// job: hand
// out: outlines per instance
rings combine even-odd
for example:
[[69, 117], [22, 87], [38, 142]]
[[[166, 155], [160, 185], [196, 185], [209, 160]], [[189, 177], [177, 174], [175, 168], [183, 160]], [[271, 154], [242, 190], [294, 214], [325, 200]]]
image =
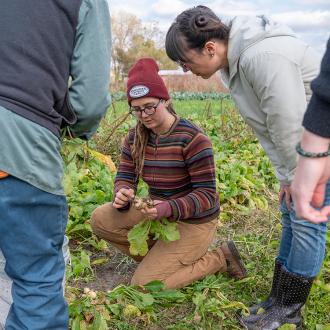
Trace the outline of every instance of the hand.
[[[316, 209], [321, 207], [324, 203], [326, 186], [330, 176], [330, 157], [313, 158], [303, 157], [299, 156], [294, 179], [292, 185], [293, 198], [297, 214], [307, 220], [316, 223], [327, 221], [327, 216], [329, 215], [330, 207], [324, 207], [320, 210]], [[330, 142], [329, 138], [322, 137], [307, 130], [304, 130], [301, 141], [301, 145], [304, 150], [312, 152], [323, 152], [329, 148]]]
[[292, 202], [291, 194], [291, 190], [290, 185], [281, 185], [280, 191], [279, 194], [279, 200], [281, 204], [284, 197], [285, 199], [286, 206], [289, 211], [291, 211], [291, 200]]
[[[151, 208], [145, 207], [147, 208], [141, 209], [141, 211], [146, 217], [148, 219], [152, 220], [157, 219], [158, 213], [157, 209], [155, 207]], [[162, 201], [158, 200], [153, 200], [154, 206], [155, 206], [160, 203], [162, 203]]]
[[299, 157], [295, 175], [292, 185], [292, 195], [295, 205], [297, 216], [298, 216], [314, 223], [326, 222], [330, 213], [330, 206], [323, 207], [322, 209], [315, 209], [322, 207], [325, 197], [326, 185], [330, 177], [330, 158], [326, 157], [317, 159], [315, 158]]
[[122, 188], [116, 193], [114, 201], [112, 205], [113, 207], [118, 208], [122, 208], [126, 206], [134, 197], [134, 190], [132, 189]]

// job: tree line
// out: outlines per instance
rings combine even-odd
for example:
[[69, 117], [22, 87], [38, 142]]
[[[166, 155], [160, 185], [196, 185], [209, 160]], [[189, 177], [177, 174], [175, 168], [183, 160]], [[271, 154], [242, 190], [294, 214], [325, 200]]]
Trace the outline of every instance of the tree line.
[[139, 57], [152, 57], [158, 62], [160, 69], [176, 69], [178, 66], [167, 57], [164, 47], [165, 33], [160, 30], [157, 23], [145, 24], [136, 16], [126, 12], [121, 11], [111, 16], [112, 38], [112, 62], [111, 87], [113, 91], [124, 90], [125, 78], [127, 77], [129, 69]]

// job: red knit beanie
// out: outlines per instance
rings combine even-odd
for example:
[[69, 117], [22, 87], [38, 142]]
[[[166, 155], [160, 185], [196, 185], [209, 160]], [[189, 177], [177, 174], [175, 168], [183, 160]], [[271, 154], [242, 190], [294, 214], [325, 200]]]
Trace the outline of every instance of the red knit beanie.
[[158, 75], [159, 68], [157, 64], [154, 59], [150, 58], [141, 58], [136, 62], [130, 70], [128, 74], [127, 89], [127, 93], [128, 103], [131, 104], [132, 99], [137, 99], [143, 97], [153, 97], [165, 100], [168, 100], [170, 97], [168, 93], [167, 89], [162, 78]]

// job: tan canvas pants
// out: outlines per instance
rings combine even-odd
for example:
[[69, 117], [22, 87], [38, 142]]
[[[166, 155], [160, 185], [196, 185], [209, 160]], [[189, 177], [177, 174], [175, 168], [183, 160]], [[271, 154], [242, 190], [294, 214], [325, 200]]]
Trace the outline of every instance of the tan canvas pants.
[[122, 252], [140, 262], [131, 280], [131, 284], [143, 285], [153, 280], [162, 280], [167, 288], [178, 288], [183, 287], [207, 275], [226, 271], [227, 267], [225, 259], [222, 253], [218, 251], [208, 251], [208, 248], [212, 241], [216, 231], [217, 219], [204, 224], [191, 224], [182, 222], [178, 222], [180, 234], [180, 239], [173, 242], [155, 241], [149, 240], [149, 251], [145, 257], [138, 257], [130, 255], [127, 235], [129, 230], [143, 219], [142, 213], [134, 208], [126, 212], [119, 212], [112, 206], [110, 202], [99, 207], [93, 212], [91, 220], [92, 228], [95, 234], [110, 242], [111, 244]]

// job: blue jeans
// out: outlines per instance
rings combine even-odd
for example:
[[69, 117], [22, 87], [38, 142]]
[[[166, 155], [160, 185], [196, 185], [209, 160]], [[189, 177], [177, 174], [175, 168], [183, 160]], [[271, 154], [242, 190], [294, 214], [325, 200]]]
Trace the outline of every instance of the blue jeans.
[[68, 329], [68, 314], [67, 305], [63, 296], [62, 281], [65, 269], [62, 247], [68, 215], [66, 197], [50, 194], [14, 177], [10, 176], [4, 179], [0, 179], [0, 247], [6, 259], [6, 265], [5, 270], [7, 274], [13, 281], [12, 292], [13, 302], [5, 326], [5, 330], [20, 330], [24, 329], [43, 330], [61, 330]]
[[[325, 246], [327, 227], [327, 223], [315, 224], [302, 219], [297, 219], [293, 205], [291, 205], [291, 212], [288, 212], [284, 198], [281, 204], [282, 220], [282, 236], [280, 244], [279, 253], [277, 258], [284, 266], [288, 271], [305, 277], [313, 277], [317, 275], [321, 269], [325, 253]], [[326, 197], [324, 205], [330, 205], [330, 182], [329, 180], [326, 191]]]

